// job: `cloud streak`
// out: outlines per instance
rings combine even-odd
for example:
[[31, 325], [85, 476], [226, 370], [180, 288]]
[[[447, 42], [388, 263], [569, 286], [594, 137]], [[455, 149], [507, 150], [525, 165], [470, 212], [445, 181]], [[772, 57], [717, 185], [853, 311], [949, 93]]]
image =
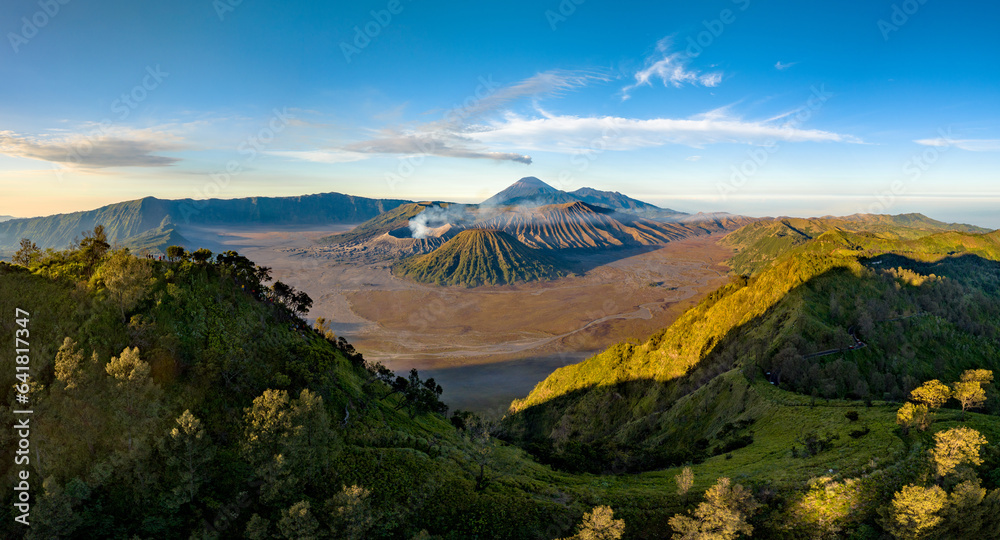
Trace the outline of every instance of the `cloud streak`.
[[494, 151], [470, 134], [481, 128], [474, 123], [520, 100], [554, 96], [595, 82], [609, 80], [607, 75], [598, 71], [549, 70], [507, 86], [499, 85], [489, 77], [480, 77], [478, 87], [463, 103], [445, 111], [440, 120], [409, 126], [396, 126], [377, 130], [371, 138], [343, 145], [333, 149], [301, 151], [273, 151], [269, 154], [322, 163], [337, 163], [362, 160], [375, 155], [431, 155], [445, 157], [502, 161], [530, 164], [533, 158], [519, 153]]
[[172, 165], [180, 160], [176, 158], [158, 155], [157, 153], [180, 149], [178, 144], [148, 138], [146, 133], [134, 132], [124, 135], [110, 135], [92, 136], [74, 135], [57, 138], [40, 138], [21, 135], [12, 131], [0, 131], [0, 152], [7, 155], [56, 163], [70, 167], [86, 169], [95, 169], [115, 167], [160, 167]]
[[656, 47], [656, 53], [646, 58], [644, 68], [635, 73], [634, 82], [622, 89], [622, 100], [630, 99], [632, 90], [642, 86], [651, 86], [653, 79], [659, 79], [664, 85], [679, 88], [686, 84], [697, 86], [714, 87], [721, 83], [723, 74], [719, 72], [702, 73], [688, 68], [689, 57], [685, 54], [680, 52], [670, 52], [671, 38], [665, 37], [658, 41]]
[[1000, 151], [1000, 139], [954, 139], [941, 137], [939, 138], [914, 140], [917, 144], [935, 147], [955, 147], [963, 150], [977, 152], [995, 152]]
[[496, 145], [513, 145], [538, 151], [576, 152], [599, 145], [608, 150], [630, 150], [676, 144], [699, 148], [709, 144], [724, 143], [740, 143], [753, 144], [768, 141], [863, 143], [855, 136], [814, 129], [802, 129], [786, 123], [779, 124], [762, 121], [747, 121], [713, 112], [684, 119], [657, 118], [639, 119], [608, 116], [601, 117], [555, 116], [530, 119], [510, 114], [503, 122], [497, 122], [469, 136], [484, 143]]

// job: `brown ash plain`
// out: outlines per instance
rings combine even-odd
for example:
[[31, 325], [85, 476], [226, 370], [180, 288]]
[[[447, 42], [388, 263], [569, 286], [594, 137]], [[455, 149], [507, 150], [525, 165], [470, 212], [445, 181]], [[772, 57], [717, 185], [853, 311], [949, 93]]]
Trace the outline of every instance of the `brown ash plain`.
[[557, 280], [468, 288], [423, 284], [391, 274], [392, 261], [348, 247], [324, 245], [317, 241], [331, 234], [349, 231], [353, 224], [328, 227], [266, 227], [234, 229], [201, 228], [184, 232], [191, 240], [219, 251], [232, 249], [273, 270], [274, 277], [308, 293], [314, 301], [309, 322], [323, 316], [337, 335], [342, 335], [370, 360], [381, 362], [400, 374], [416, 367], [423, 376], [433, 376], [445, 389], [442, 397], [452, 408], [501, 415], [513, 399], [522, 397], [556, 368], [583, 360], [620, 341], [638, 341], [671, 324], [682, 312], [728, 280], [725, 260], [733, 255], [733, 249], [717, 244], [725, 232], [682, 239], [661, 245], [594, 251], [578, 251], [565, 256], [575, 274]]

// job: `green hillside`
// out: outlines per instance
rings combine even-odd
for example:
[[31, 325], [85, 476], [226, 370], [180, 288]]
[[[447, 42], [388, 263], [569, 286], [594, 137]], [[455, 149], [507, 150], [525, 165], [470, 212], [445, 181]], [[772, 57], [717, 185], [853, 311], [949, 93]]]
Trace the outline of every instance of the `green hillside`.
[[[709, 438], [718, 425], [695, 422], [675, 409], [684, 399], [721, 373], [738, 367], [750, 380], [764, 379], [790, 391], [825, 399], [902, 400], [921, 380], [955, 377], [974, 366], [1000, 370], [1000, 307], [996, 300], [1000, 287], [1000, 246], [995, 235], [944, 233], [915, 240], [893, 241], [876, 236], [830, 231], [794, 249], [754, 277], [735, 279], [643, 344], [621, 344], [579, 364], [562, 367], [536, 386], [528, 397], [513, 404], [506, 425], [510, 437], [557, 461], [580, 461], [576, 445], [585, 443], [593, 454], [586, 457], [591, 471], [617, 463], [633, 470], [692, 460], [696, 440]], [[854, 351], [851, 331], [868, 346]]]
[[856, 214], [848, 217], [802, 218], [782, 218], [758, 221], [736, 230], [725, 237], [723, 242], [739, 250], [729, 263], [738, 274], [751, 274], [764, 268], [772, 261], [792, 248], [831, 230], [873, 233], [888, 240], [915, 239], [939, 232], [950, 231], [976, 233], [988, 233], [988, 229], [967, 225], [941, 222], [919, 214], [886, 215], [866, 214]]
[[[501, 426], [457, 410], [447, 422], [437, 385], [414, 372], [402, 377], [370, 362], [318, 321], [312, 329], [301, 320], [302, 306], [259, 267], [232, 251], [203, 263], [150, 261], [118, 251], [71, 250], [46, 254], [29, 269], [0, 262], [0, 346], [11, 351], [18, 328], [30, 342], [30, 403], [14, 405], [20, 389], [13, 368], [0, 373], [4, 392], [3, 423], [14, 425], [12, 409], [31, 405], [30, 462], [16, 465], [17, 432], [0, 429], [1, 538], [549, 539], [595, 537], [586, 532], [574, 537], [586, 512], [605, 506], [624, 522], [623, 539], [670, 538], [677, 531], [670, 521], [699, 507], [720, 478], [729, 478], [752, 498], [751, 510], [712, 515], [753, 528], [753, 538], [880, 538], [893, 497], [905, 485], [934, 485], [933, 465], [928, 456], [937, 436], [955, 427], [973, 428], [987, 438], [978, 466], [965, 465], [939, 482], [950, 495], [934, 530], [940, 538], [993, 538], [1000, 525], [1000, 427], [997, 392], [989, 386], [984, 413], [960, 413], [952, 400], [925, 430], [901, 431], [895, 422], [899, 403], [863, 399], [861, 389], [844, 385], [856, 370], [866, 383], [901, 381], [900, 393], [930, 376], [951, 383], [964, 367], [988, 367], [997, 361], [997, 265], [978, 255], [910, 257], [877, 251], [864, 236], [827, 233], [758, 276], [723, 288], [644, 346], [622, 345], [586, 362], [556, 372], [564, 386], [543, 383]], [[809, 360], [786, 349], [854, 343], [843, 328], [856, 324], [868, 347]], [[30, 528], [18, 524], [14, 486], [23, 472], [31, 482]], [[1000, 240], [996, 234], [941, 236], [945, 245], [990, 246]], [[690, 492], [679, 493], [677, 478], [686, 464], [692, 473]], [[910, 306], [908, 319], [880, 320], [882, 297], [891, 316]], [[695, 363], [684, 374], [671, 378], [674, 358]], [[495, 438], [499, 435], [527, 446], [536, 458]], [[591, 400], [606, 382], [613, 389]], [[864, 310], [874, 310], [868, 330]]]
[[510, 235], [502, 231], [482, 229], [469, 229], [461, 232], [431, 253], [406, 259], [394, 266], [394, 273], [422, 282], [443, 285], [460, 285], [471, 287], [482, 285], [498, 285], [543, 279], [555, 279], [567, 274], [556, 259], [536, 249], [529, 248]]

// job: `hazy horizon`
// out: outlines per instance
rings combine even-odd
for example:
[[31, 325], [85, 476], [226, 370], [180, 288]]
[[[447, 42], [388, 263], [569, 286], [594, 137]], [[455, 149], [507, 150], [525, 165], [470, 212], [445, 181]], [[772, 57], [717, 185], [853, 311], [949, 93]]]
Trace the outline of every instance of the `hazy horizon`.
[[62, 3], [55, 14], [42, 13], [36, 1], [16, 0], [0, 6], [7, 43], [0, 50], [0, 138], [0, 215], [34, 216], [73, 211], [149, 195], [164, 198], [282, 196], [333, 191], [366, 197], [479, 202], [523, 176], [534, 176], [567, 191], [584, 186], [614, 191], [678, 210], [764, 215], [840, 215], [875, 209], [882, 213], [920, 212], [937, 219], [1000, 227], [1000, 191], [995, 180], [1000, 160], [1000, 73], [994, 70], [1000, 38], [990, 26], [1000, 7], [973, 2], [849, 2], [834, 10], [792, 2], [762, 3], [738, 0], [679, 5], [645, 2], [624, 8], [585, 3], [462, 5], [436, 10], [406, 0], [376, 1], [346, 6], [209, 3], [142, 5], [116, 0], [87, 8]]

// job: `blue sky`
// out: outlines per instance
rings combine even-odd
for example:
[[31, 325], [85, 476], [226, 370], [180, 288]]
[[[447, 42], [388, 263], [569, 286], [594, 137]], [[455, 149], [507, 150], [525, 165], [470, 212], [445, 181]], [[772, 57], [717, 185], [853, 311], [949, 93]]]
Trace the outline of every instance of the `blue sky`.
[[168, 198], [285, 195], [334, 191], [365, 196], [479, 202], [523, 176], [536, 176], [561, 189], [589, 187], [619, 191], [660, 205], [687, 211], [727, 211], [757, 215], [805, 215], [920, 212], [942, 219], [1000, 227], [1000, 68], [1000, 34], [994, 30], [1000, 7], [983, 2], [937, 0], [813, 2], [746, 0], [611, 3], [588, 0], [434, 3], [417, 0], [277, 3], [260, 0], [198, 0], [167, 2], [52, 0], [6, 0], [0, 8], [0, 214], [31, 216], [84, 209], [148, 195]]

